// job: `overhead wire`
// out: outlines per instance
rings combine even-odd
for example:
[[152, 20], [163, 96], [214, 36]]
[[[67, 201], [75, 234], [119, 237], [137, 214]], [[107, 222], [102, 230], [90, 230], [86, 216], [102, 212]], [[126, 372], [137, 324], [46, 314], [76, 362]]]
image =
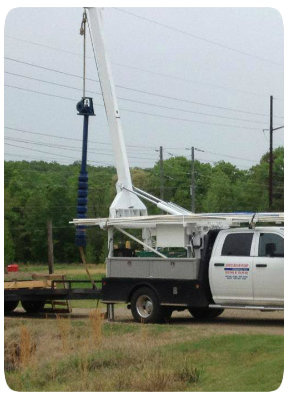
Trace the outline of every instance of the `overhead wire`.
[[[225, 110], [247, 114], [267, 117], [269, 114], [257, 113], [251, 111], [234, 108], [225, 107], [198, 102], [187, 99], [184, 99], [176, 97], [166, 95], [162, 95], [158, 93], [143, 90], [122, 85], [116, 85], [114, 86], [127, 90], [141, 93], [159, 97], [177, 101], [190, 103], [206, 107], [216, 108]], [[41, 66], [37, 64], [24, 61], [9, 57], [3, 57], [7, 60], [23, 64], [57, 73], [63, 74], [65, 75], [82, 79], [80, 75], [69, 73], [59, 70], [54, 69], [47, 67]], [[86, 80], [99, 83], [99, 80], [93, 79], [87, 77]], [[275, 118], [283, 119], [285, 117], [281, 116], [274, 115]]]
[[[78, 142], [82, 142], [82, 140], [80, 139], [69, 137], [54, 135], [46, 133], [41, 132], [37, 132], [28, 130], [15, 128], [7, 126], [3, 127], [11, 131], [20, 132], [51, 138], [60, 139], [61, 139]], [[239, 157], [231, 154], [231, 155], [215, 152], [210, 151], [205, 149], [204, 152], [207, 153], [224, 157], [224, 158], [239, 159], [239, 160], [255, 162], [255, 160]], [[101, 142], [97, 141], [89, 140], [90, 143], [95, 144], [108, 145], [110, 146], [111, 144], [107, 142]], [[182, 147], [173, 148], [169, 147], [166, 147], [162, 150], [168, 150], [172, 149], [181, 150], [186, 150], [186, 148]], [[127, 145], [127, 147], [141, 149], [146, 146], [138, 145]], [[187, 154], [183, 154], [179, 155], [173, 154], [173, 157], [183, 157], [187, 158]], [[153, 150], [158, 150], [154, 147], [147, 146], [147, 148], [146, 152], [150, 151], [150, 149]], [[141, 153], [138, 149], [136, 154]], [[97, 150], [99, 149], [94, 149]]]
[[[149, 113], [150, 112], [139, 111], [122, 107], [121, 110], [136, 114], [145, 115], [161, 118], [179, 121], [196, 123], [197, 124], [201, 124], [213, 126], [219, 126], [223, 127], [241, 129], [253, 131], [257, 130], [257, 128], [249, 127], [245, 126], [233, 125], [203, 121], [188, 119], [177, 117], [169, 116], [161, 114]], [[77, 100], [75, 99], [65, 97], [34, 90], [20, 87], [12, 85], [4, 84], [5, 87], [8, 87], [23, 91], [25, 91], [40, 94], [45, 96], [54, 97], [71, 101], [75, 102]], [[94, 103], [94, 106], [104, 107], [100, 104]]]
[[[141, 101], [118, 96], [118, 99], [134, 103], [145, 105], [152, 106], [160, 108], [188, 113], [213, 117], [231, 120], [241, 121], [261, 124], [263, 126], [265, 122], [257, 120], [253, 120], [234, 117], [223, 116], [215, 114], [212, 114], [194, 111], [175, 107], [166, 106], [159, 104]], [[28, 76], [22, 74], [12, 73], [8, 71], [5, 71], [5, 75], [6, 74], [23, 78], [36, 81], [70, 89], [81, 91], [82, 89], [68, 85], [61, 84], [54, 82], [49, 81]], [[86, 91], [90, 93], [102, 96], [102, 93], [97, 92], [93, 91]]]
[[[72, 157], [65, 155], [61, 155], [53, 153], [40, 150], [34, 149], [29, 148], [21, 146], [9, 144], [10, 143], [7, 143], [5, 144], [11, 147], [14, 147], [23, 149], [28, 150], [45, 154], [56, 156], [62, 158], [66, 158], [71, 159], [74, 161], [76, 161], [74, 157]], [[92, 160], [88, 160], [89, 162], [102, 165], [104, 164], [105, 165], [113, 167], [111, 164], [108, 164], [103, 161], [101, 162], [94, 161]]]
[[[257, 93], [237, 88], [230, 87], [216, 84], [215, 83], [199, 81], [200, 80], [194, 80], [179, 76], [165, 73], [146, 69], [142, 67], [129, 65], [124, 63], [114, 62], [112, 60], [112, 64], [122, 68], [126, 68], [146, 73], [166, 78], [192, 83], [199, 85], [209, 86], [224, 90], [230, 90], [253, 96], [262, 97], [271, 94], [269, 93]], [[68, 50], [33, 41], [25, 39], [19, 38], [14, 37], [10, 35], [5, 35], [5, 37], [13, 40], [34, 45], [56, 51], [68, 54], [79, 57], [83, 57], [80, 53], [74, 52]], [[283, 100], [283, 98], [278, 97], [274, 96], [274, 100]], [[87, 55], [86, 58], [91, 60], [95, 58]]]
[[231, 47], [219, 42], [194, 34], [170, 25], [166, 24], [160, 22], [134, 13], [123, 8], [113, 7], [114, 9], [118, 11], [129, 15], [145, 21], [165, 28], [189, 37], [217, 46], [230, 51], [235, 52], [242, 55], [252, 57], [261, 61], [273, 64], [279, 66], [283, 67], [283, 64], [274, 61], [257, 55]]
[[[128, 101], [137, 102], [141, 104], [156, 106], [157, 107], [161, 107], [169, 109], [175, 109], [175, 110], [187, 112], [192, 112], [189, 110], [179, 109], [171, 107], [167, 107], [155, 104], [154, 104], [132, 100], [133, 99], [121, 98]], [[66, 85], [58, 84], [57, 83], [43, 80], [42, 81], [46, 83], [55, 84], [60, 86], [80, 90], [77, 88]], [[146, 114], [161, 117], [167, 118], [167, 116], [157, 114], [145, 113]], [[237, 119], [237, 118], [228, 117], [215, 115], [210, 115], [216, 117], [232, 119]], [[53, 95], [53, 96], [69, 100], [73, 99], [61, 96]], [[134, 110], [124, 109], [129, 112], [144, 113]], [[36, 80], [41, 81], [40, 79], [36, 79], [31, 77], [24, 76], [22, 75], [22, 77]], [[203, 123], [205, 123], [202, 121], [184, 120], [187, 121]], [[246, 121], [252, 122], [263, 123], [260, 121], [255, 121], [247, 120]], [[14, 87], [14, 88], [22, 90], [27, 90], [27, 89], [16, 87]], [[222, 126], [236, 127], [237, 126], [226, 125], [222, 124]], [[51, 97], [51, 94], [41, 92], [40, 94], [50, 95]], [[20, 74], [11, 73], [9, 74], [21, 76]], [[199, 113], [197, 114], [209, 115], [204, 113]], [[72, 74], [68, 74], [75, 77], [76, 77], [76, 75]], [[246, 129], [249, 127], [240, 127]], [[226, 155], [222, 156], [229, 157], [231, 156]], [[63, 73], [63, 71], [57, 71], [58, 72]], [[10, 87], [14, 86], [8, 85], [6, 86]], [[173, 117], [172, 117], [168, 117], [170, 118], [177, 119]], [[230, 157], [233, 158], [237, 158], [232, 156]], [[46, 69], [48, 68], [44, 67], [42, 68]], [[53, 72], [57, 72], [54, 69]], [[191, 111], [193, 112], [191, 113], [197, 113], [195, 112]], [[238, 119], [240, 120], [245, 120], [243, 119]], [[185, 119], [181, 119], [179, 120], [183, 120]], [[213, 152], [209, 153], [213, 154]], [[31, 65], [31, 63], [28, 64]], [[15, 61], [17, 60], [12, 60]], [[130, 89], [132, 88], [127, 88]], [[37, 91], [32, 91], [35, 92]], [[100, 93], [95, 93], [98, 94]], [[216, 124], [219, 125], [221, 124]], [[248, 160], [251, 161], [253, 160]]]
[[[147, 73], [162, 77], [181, 81], [186, 82], [194, 83], [200, 85], [209, 86], [224, 90], [230, 90], [254, 96], [261, 97], [271, 94], [269, 93], [257, 93], [237, 88], [229, 87], [216, 84], [209, 82], [202, 82], [178, 76], [146, 69], [142, 67], [125, 64], [112, 61], [112, 64], [117, 66]], [[33, 41], [25, 39], [19, 38], [14, 37], [10, 35], [5, 35], [5, 37], [13, 40], [30, 44], [41, 47], [60, 52], [68, 54], [79, 57], [83, 56], [79, 53], [73, 52], [68, 50]], [[277, 97], [279, 96], [274, 96], [274, 100], [279, 100], [283, 101], [283, 98]], [[86, 58], [92, 60], [94, 57], [86, 55]]]
[[[70, 137], [54, 135], [50, 134], [46, 134], [38, 132], [10, 127], [6, 126], [3, 128], [14, 131], [27, 133], [36, 135], [50, 137], [55, 138], [59, 138], [67, 140], [75, 141], [80, 142], [82, 143], [82, 139], [79, 139]], [[139, 149], [145, 148], [154, 150], [155, 148], [156, 147], [148, 146], [147, 146], [139, 144], [140, 145], [126, 145], [126, 147], [137, 148], [141, 148]], [[103, 142], [91, 140], [89, 138], [89, 143], [105, 145], [111, 145], [111, 143], [107, 142]]]
[[[30, 144], [40, 145], [45, 147], [49, 147], [59, 149], [80, 152], [81, 148], [71, 146], [55, 144], [34, 141], [25, 139], [13, 138], [6, 137], [5, 140], [8, 141], [25, 143]], [[138, 156], [136, 157], [128, 154], [129, 158], [134, 158], [142, 160], [146, 160], [155, 161], [155, 158], [140, 157]], [[112, 152], [110, 153], [95, 152], [94, 154], [99, 155], [105, 155], [112, 156], [113, 154]], [[90, 148], [89, 151], [90, 152], [94, 151], [92, 152], [99, 150], [95, 148]]]

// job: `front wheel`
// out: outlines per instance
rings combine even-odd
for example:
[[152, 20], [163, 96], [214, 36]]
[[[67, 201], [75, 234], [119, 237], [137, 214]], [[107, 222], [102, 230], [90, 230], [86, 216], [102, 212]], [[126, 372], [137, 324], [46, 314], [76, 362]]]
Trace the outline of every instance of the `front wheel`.
[[159, 322], [163, 319], [162, 312], [162, 308], [160, 305], [159, 299], [153, 290], [147, 287], [143, 287], [136, 290], [133, 294], [131, 298], [131, 311], [135, 321], [144, 323]]
[[189, 311], [194, 318], [200, 320], [207, 320], [215, 318], [223, 313], [224, 309], [208, 308], [189, 308]]
[[35, 313], [43, 311], [45, 303], [45, 301], [33, 301], [35, 302], [27, 301], [21, 301], [21, 304], [24, 310], [28, 313]]

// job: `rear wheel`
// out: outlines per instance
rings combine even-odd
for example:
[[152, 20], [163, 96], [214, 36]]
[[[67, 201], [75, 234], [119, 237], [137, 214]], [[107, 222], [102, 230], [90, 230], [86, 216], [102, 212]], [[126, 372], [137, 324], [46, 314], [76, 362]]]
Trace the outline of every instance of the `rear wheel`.
[[163, 309], [160, 305], [159, 299], [153, 290], [147, 287], [141, 287], [134, 292], [131, 299], [131, 311], [135, 321], [144, 323], [159, 322], [164, 319], [164, 315], [162, 313]]
[[200, 320], [206, 320], [215, 318], [223, 313], [224, 309], [202, 308], [189, 308], [189, 311], [194, 318]]
[[35, 302], [27, 301], [21, 301], [21, 304], [24, 310], [29, 313], [35, 313], [43, 311], [45, 303], [45, 301], [39, 301]]
[[4, 304], [4, 313], [6, 314], [10, 313], [14, 311], [18, 305], [19, 301], [5, 301]]

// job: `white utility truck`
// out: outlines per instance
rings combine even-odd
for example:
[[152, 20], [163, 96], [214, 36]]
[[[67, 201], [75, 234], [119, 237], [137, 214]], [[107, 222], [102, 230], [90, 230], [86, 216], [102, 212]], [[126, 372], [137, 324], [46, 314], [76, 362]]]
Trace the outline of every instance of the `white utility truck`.
[[[108, 245], [107, 274], [102, 283], [101, 300], [109, 305], [108, 311], [113, 316], [113, 304], [119, 302], [127, 303], [136, 321], [153, 322], [169, 317], [173, 310], [188, 309], [195, 318], [211, 318], [221, 314], [225, 308], [236, 308], [270, 310], [283, 310], [284, 286], [284, 228], [280, 226], [284, 221], [283, 213], [194, 214], [179, 206], [159, 199], [133, 186], [131, 178], [119, 111], [109, 62], [104, 41], [101, 10], [96, 8], [88, 8], [88, 19], [92, 42], [112, 143], [118, 177], [116, 186], [117, 194], [110, 208], [110, 219], [74, 219], [73, 224], [83, 226], [97, 226], [108, 231]], [[139, 252], [127, 248], [115, 249], [114, 236], [115, 230], [143, 246], [143, 251]], [[143, 199], [151, 202], [163, 211], [172, 215], [148, 216]], [[135, 235], [135, 229], [141, 230], [141, 235]], [[270, 224], [279, 224], [276, 228]]]
[[[127, 303], [136, 321], [153, 322], [164, 320], [170, 317], [173, 311], [188, 309], [194, 318], [203, 319], [212, 318], [221, 314], [225, 308], [235, 308], [251, 310], [274, 311], [283, 310], [284, 304], [284, 228], [280, 226], [255, 226], [256, 222], [260, 224], [269, 221], [277, 224], [283, 222], [283, 214], [273, 214], [263, 213], [252, 216], [248, 214], [220, 215], [216, 216], [208, 215], [175, 216], [171, 215], [100, 219], [73, 220], [75, 224], [96, 225], [108, 230], [109, 246], [106, 275], [102, 283], [102, 301], [110, 305], [121, 302]], [[115, 230], [120, 232], [135, 241], [142, 244], [146, 252], [135, 252], [130, 249], [115, 249], [113, 238]], [[149, 248], [139, 239], [126, 230], [145, 228], [150, 230], [155, 245]], [[174, 255], [181, 249], [185, 250], [180, 259]]]

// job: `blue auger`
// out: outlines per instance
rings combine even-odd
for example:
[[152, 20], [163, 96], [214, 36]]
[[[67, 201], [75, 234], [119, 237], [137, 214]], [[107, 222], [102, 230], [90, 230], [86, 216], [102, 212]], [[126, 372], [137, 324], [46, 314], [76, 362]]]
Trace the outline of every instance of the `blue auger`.
[[[88, 133], [88, 128], [89, 116], [94, 116], [93, 100], [89, 97], [83, 97], [77, 104], [78, 115], [84, 115], [83, 128], [82, 158], [80, 174], [78, 180], [78, 192], [77, 215], [78, 219], [82, 218], [86, 218], [87, 209], [88, 193], [88, 173], [86, 168], [87, 166], [87, 155]], [[80, 225], [76, 227], [75, 244], [79, 247], [86, 247], [86, 230], [84, 225]]]

